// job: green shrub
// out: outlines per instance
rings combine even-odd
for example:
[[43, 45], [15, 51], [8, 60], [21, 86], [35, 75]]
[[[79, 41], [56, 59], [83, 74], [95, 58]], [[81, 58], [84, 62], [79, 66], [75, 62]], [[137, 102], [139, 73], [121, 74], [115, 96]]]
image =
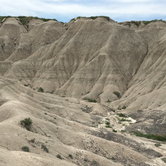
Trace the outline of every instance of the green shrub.
[[38, 92], [44, 92], [43, 88], [40, 87], [38, 90]]
[[120, 93], [117, 91], [112, 92], [119, 98], [121, 97]]
[[22, 149], [23, 151], [28, 152], [29, 152], [29, 147], [27, 146], [23, 146]]
[[126, 132], [126, 130], [121, 130], [122, 133]]
[[29, 132], [31, 127], [32, 122], [33, 121], [29, 118], [25, 118], [25, 119], [20, 121], [20, 124], [25, 127]]
[[107, 126], [110, 125], [110, 122], [106, 121], [105, 123]]
[[117, 130], [113, 129], [113, 132], [117, 132]]

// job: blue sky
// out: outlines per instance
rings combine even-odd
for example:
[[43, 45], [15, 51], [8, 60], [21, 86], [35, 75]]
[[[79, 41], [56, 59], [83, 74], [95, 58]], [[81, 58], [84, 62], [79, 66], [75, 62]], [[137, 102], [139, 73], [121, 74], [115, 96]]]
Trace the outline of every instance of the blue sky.
[[2, 16], [35, 16], [45, 18], [54, 18], [59, 21], [68, 22], [73, 18], [80, 16], [87, 16], [85, 17], [94, 16], [108, 16], [112, 19], [119, 22], [125, 21], [138, 20], [146, 20], [161, 19], [166, 20], [166, 0], [13, 0], [0, 0], [0, 9], [1, 7], [0, 14]]

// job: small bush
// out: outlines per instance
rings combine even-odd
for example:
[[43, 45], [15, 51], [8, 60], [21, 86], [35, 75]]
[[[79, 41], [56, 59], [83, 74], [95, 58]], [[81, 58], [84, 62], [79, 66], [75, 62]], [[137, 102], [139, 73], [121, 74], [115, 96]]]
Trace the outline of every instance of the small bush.
[[40, 87], [38, 90], [38, 92], [44, 92], [43, 88]]
[[62, 160], [63, 159], [59, 153], [56, 157]]
[[22, 149], [23, 151], [28, 152], [29, 152], [29, 147], [27, 146], [23, 146]]
[[31, 143], [35, 143], [35, 139], [36, 138], [30, 140]]
[[31, 127], [32, 122], [33, 121], [29, 118], [25, 118], [25, 119], [20, 121], [20, 124], [25, 127], [29, 132]]
[[108, 127], [110, 124], [110, 122], [106, 121], [105, 123]]
[[41, 146], [41, 150], [42, 148], [45, 152], [49, 153], [48, 149], [43, 143]]
[[69, 156], [72, 160], [73, 158], [73, 157], [70, 153]]
[[113, 129], [113, 132], [117, 132], [117, 130]]
[[111, 102], [108, 98], [107, 102]]
[[104, 126], [107, 128], [113, 128], [109, 125]]
[[121, 130], [122, 133], [126, 132], [126, 130]]
[[112, 92], [119, 98], [121, 97], [120, 93], [117, 91]]

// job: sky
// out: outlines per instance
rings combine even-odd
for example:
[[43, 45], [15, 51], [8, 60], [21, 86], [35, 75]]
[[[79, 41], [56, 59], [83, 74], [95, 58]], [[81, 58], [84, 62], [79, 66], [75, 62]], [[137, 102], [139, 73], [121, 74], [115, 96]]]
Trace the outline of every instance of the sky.
[[166, 0], [13, 0], [0, 0], [0, 16], [36, 16], [42, 18], [47, 18], [56, 19], [63, 22], [69, 22], [73, 18], [80, 16], [90, 17], [91, 16], [108, 16], [112, 19], [118, 22], [128, 21], [135, 20], [148, 20], [161, 19], [166, 20]]

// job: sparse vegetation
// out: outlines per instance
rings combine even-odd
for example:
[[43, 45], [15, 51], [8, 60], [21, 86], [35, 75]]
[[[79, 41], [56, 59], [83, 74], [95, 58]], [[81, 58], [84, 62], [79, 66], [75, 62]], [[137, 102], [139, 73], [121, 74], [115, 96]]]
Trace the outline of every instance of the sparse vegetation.
[[49, 153], [48, 149], [43, 143], [41, 146], [41, 150], [42, 148], [45, 152]]
[[84, 112], [88, 113], [92, 112], [92, 107], [88, 107], [87, 104], [85, 107], [81, 107], [81, 110]]
[[[94, 20], [98, 18], [104, 18], [108, 20], [109, 22], [110, 18], [107, 16], [96, 16], [86, 17], [82, 17], [80, 16], [76, 18], [77, 19], [82, 19], [80, 18], [89, 19], [93, 19]], [[74, 20], [76, 19], [74, 17], [72, 20], [71, 18], [71, 21]]]
[[163, 19], [159, 20], [155, 19], [156, 20], [147, 21], [143, 21], [144, 24], [147, 25], [153, 22], [161, 21], [165, 23], [166, 23], [166, 21], [162, 20]]
[[126, 132], [126, 130], [121, 130], [122, 133]]
[[27, 146], [23, 146], [22, 149], [23, 151], [28, 152], [29, 152], [29, 147]]
[[29, 118], [25, 118], [25, 119], [20, 121], [20, 124], [24, 127], [29, 131], [30, 131], [31, 126], [32, 122], [33, 121]]
[[38, 92], [44, 92], [44, 90], [41, 86], [38, 90]]
[[88, 98], [84, 98], [84, 100], [87, 100], [89, 102], [95, 102], [96, 104], [97, 100]]
[[23, 25], [27, 25], [28, 24], [30, 20], [35, 19], [39, 19], [44, 21], [45, 22], [51, 20], [58, 21], [55, 19], [48, 19], [35, 17], [28, 17], [24, 16], [20, 16], [18, 17], [20, 21]]
[[117, 91], [112, 92], [119, 98], [121, 98], [121, 96], [119, 92]]
[[4, 21], [3, 20], [5, 17], [6, 19], [12, 17], [10, 16], [0, 16], [0, 21]]
[[162, 141], [166, 142], [166, 134], [165, 136], [150, 134], [145, 134], [138, 132], [133, 132], [136, 136], [143, 137], [148, 138], [146, 139], [151, 139], [155, 140]]

